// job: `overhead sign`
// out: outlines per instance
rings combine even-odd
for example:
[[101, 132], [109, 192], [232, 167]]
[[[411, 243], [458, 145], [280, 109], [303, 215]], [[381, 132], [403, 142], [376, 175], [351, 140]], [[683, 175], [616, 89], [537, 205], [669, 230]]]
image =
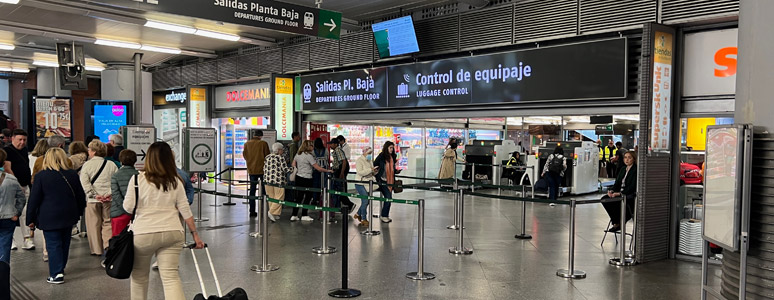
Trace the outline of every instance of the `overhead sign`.
[[272, 103], [273, 117], [271, 121], [272, 126], [276, 131], [277, 135], [276, 140], [291, 140], [294, 129], [294, 122], [293, 118], [294, 114], [293, 104], [294, 98], [293, 88], [294, 84], [294, 77], [274, 76], [272, 78], [274, 90], [272, 95], [273, 99]]
[[237, 108], [239, 109], [259, 107], [268, 107], [270, 104], [270, 82], [265, 82], [259, 83], [241, 85], [215, 87], [215, 109], [220, 110], [233, 109]]
[[243, 25], [263, 28], [292, 33], [334, 39], [339, 39], [341, 30], [341, 13], [282, 2], [265, 0], [132, 0], [95, 0], [96, 2], [107, 3], [140, 10], [153, 11]]
[[153, 105], [160, 106], [178, 103], [182, 104], [186, 102], [188, 97], [187, 91], [184, 89], [175, 90], [163, 92], [153, 92]]
[[682, 95], [687, 97], [694, 96], [725, 95], [733, 95], [736, 91], [737, 53], [738, 28], [685, 34], [684, 74]]
[[653, 30], [653, 63], [652, 72], [653, 76], [652, 87], [652, 94], [650, 144], [649, 150], [653, 151], [664, 151], [669, 149], [671, 128], [672, 86], [674, 54], [674, 33], [666, 30]]
[[152, 144], [156, 141], [156, 130], [154, 126], [150, 125], [131, 125], [122, 127], [122, 131], [124, 139], [124, 144], [126, 149], [133, 150], [137, 155], [137, 162], [134, 166], [139, 170], [143, 170], [145, 165], [145, 160], [148, 148]]
[[364, 108], [415, 107], [512, 103], [533, 101], [622, 99], [626, 97], [627, 87], [627, 44], [625, 38], [613, 39], [487, 55], [387, 67], [301, 77], [303, 110], [322, 110]]
[[213, 128], [193, 128], [189, 127], [184, 129], [185, 138], [184, 145], [185, 149], [184, 154], [184, 167], [187, 172], [212, 172], [216, 171], [216, 165], [215, 152], [217, 140], [217, 130]]

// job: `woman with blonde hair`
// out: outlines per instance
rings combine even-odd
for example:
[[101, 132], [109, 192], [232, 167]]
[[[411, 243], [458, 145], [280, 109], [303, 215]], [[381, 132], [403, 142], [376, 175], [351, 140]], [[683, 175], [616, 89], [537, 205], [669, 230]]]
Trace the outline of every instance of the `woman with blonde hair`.
[[40, 139], [36, 144], [32, 152], [29, 153], [30, 163], [30, 170], [34, 170], [34, 165], [37, 158], [45, 155], [45, 154], [49, 149], [50, 147], [47, 139]]
[[131, 278], [131, 299], [147, 299], [151, 259], [154, 254], [157, 258], [159, 272], [164, 290], [164, 298], [168, 300], [181, 300], [185, 298], [178, 270], [180, 256], [185, 238], [184, 230], [180, 220], [181, 215], [196, 242], [196, 249], [204, 248], [204, 244], [198, 234], [184, 188], [183, 179], [178, 175], [173, 152], [166, 142], [154, 142], [148, 149], [145, 161], [145, 172], [130, 178], [129, 185], [124, 200], [123, 209], [128, 212], [136, 210], [135, 219], [132, 226], [134, 237], [134, 262]]
[[86, 205], [85, 199], [86, 197], [76, 172], [68, 167], [68, 159], [63, 149], [59, 148], [51, 148], [46, 153], [43, 162], [43, 170], [37, 173], [31, 189], [27, 210], [26, 225], [33, 229], [38, 228], [42, 230], [46, 243], [46, 248], [49, 254], [49, 275], [47, 282], [54, 284], [64, 283], [64, 272], [68, 259], [72, 228], [78, 221]]
[[74, 170], [79, 171], [84, 164], [88, 159], [88, 149], [84, 142], [77, 141], [70, 144], [69, 149], [70, 159], [72, 163]]
[[107, 148], [105, 144], [98, 140], [93, 140], [89, 145], [88, 150], [90, 159], [83, 166], [80, 172], [80, 181], [84, 191], [87, 196], [87, 204], [85, 216], [86, 230], [90, 248], [92, 255], [103, 255], [104, 250], [108, 248], [108, 242], [112, 235], [112, 229], [110, 217], [111, 200], [112, 196], [111, 183], [111, 179], [118, 169], [115, 164], [106, 160]]
[[[331, 173], [334, 171], [325, 169], [319, 166], [315, 158], [312, 154], [315, 148], [313, 142], [309, 140], [305, 140], [299, 148], [297, 155], [294, 158], [292, 165], [297, 168], [296, 179], [296, 185], [300, 187], [313, 188], [313, 171], [317, 171], [323, 173]], [[313, 196], [312, 192], [306, 191], [298, 191], [297, 198], [297, 203], [306, 204], [310, 204]], [[300, 221], [314, 221], [311, 217], [308, 216], [308, 209], [302, 209]], [[298, 209], [297, 207], [293, 209], [292, 215], [290, 220], [295, 221], [299, 220], [298, 213]]]

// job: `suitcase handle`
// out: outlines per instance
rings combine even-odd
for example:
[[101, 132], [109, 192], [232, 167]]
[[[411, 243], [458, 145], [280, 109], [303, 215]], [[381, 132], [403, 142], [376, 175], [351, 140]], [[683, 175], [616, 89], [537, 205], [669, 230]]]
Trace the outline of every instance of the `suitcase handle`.
[[[197, 273], [198, 279], [199, 279], [202, 292], [205, 297], [208, 297], [203, 279], [201, 273], [197, 258], [195, 252], [195, 245], [187, 247], [192, 250], [191, 251]], [[212, 260], [211, 256], [208, 249], [207, 245], [205, 243], [204, 249], [206, 253], [215, 282], [218, 294], [218, 297], [222, 297], [222, 292], [221, 288]]]

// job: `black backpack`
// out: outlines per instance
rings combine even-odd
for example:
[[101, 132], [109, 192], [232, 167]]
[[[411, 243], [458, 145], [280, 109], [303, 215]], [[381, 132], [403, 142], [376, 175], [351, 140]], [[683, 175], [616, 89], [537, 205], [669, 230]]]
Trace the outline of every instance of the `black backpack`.
[[553, 157], [550, 162], [548, 166], [548, 169], [550, 172], [554, 172], [560, 175], [563, 170], [564, 172], [564, 157], [559, 155], [553, 155]]

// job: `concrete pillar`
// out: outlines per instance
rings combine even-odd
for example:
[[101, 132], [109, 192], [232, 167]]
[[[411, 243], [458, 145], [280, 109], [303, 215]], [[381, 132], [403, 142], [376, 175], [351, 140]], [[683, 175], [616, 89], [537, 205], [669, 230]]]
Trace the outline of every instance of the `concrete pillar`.
[[[135, 101], [135, 78], [133, 65], [125, 66], [112, 66], [101, 72], [101, 92], [103, 100], [120, 100]], [[142, 103], [139, 107], [139, 111], [131, 111], [135, 116], [139, 117], [134, 120], [139, 120], [141, 124], [152, 124], [152, 96], [151, 73], [147, 72], [142, 72], [142, 78], [141, 99]]]
[[71, 97], [71, 90], [64, 90], [60, 88], [59, 71], [57, 68], [37, 68], [37, 96], [48, 97], [54, 96], [59, 97]]

